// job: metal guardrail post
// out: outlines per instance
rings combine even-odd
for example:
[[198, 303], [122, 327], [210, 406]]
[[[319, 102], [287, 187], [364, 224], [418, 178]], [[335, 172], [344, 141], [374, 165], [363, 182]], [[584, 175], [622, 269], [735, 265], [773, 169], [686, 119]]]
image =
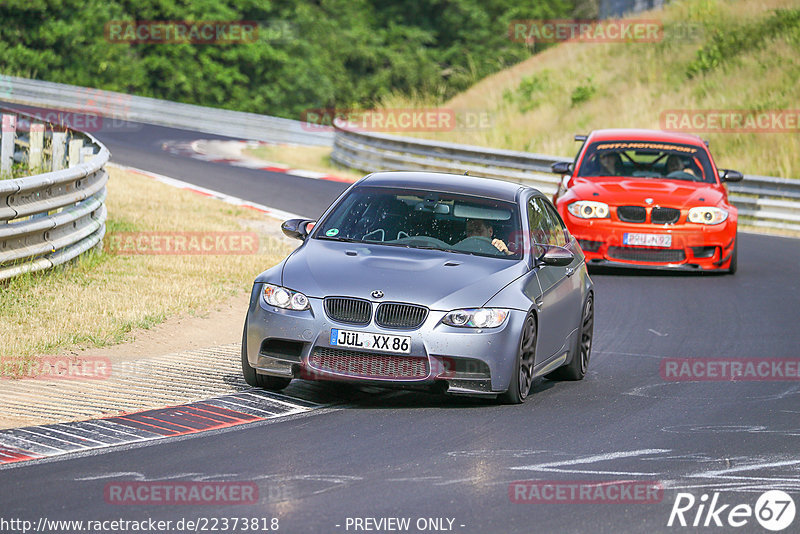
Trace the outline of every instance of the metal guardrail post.
[[55, 171], [63, 169], [64, 165], [66, 142], [67, 135], [66, 132], [53, 132], [51, 140], [51, 154], [52, 170]]
[[4, 113], [2, 116], [2, 135], [0, 147], [0, 174], [3, 177], [11, 175], [15, 148], [16, 126], [17, 119], [16, 115]]
[[29, 139], [29, 149], [28, 168], [33, 173], [37, 173], [42, 169], [43, 163], [44, 135], [44, 124], [39, 122], [33, 122], [30, 124]]
[[83, 139], [74, 139], [69, 142], [68, 155], [68, 167], [72, 168], [78, 165], [82, 162], [81, 158], [81, 154], [83, 146]]

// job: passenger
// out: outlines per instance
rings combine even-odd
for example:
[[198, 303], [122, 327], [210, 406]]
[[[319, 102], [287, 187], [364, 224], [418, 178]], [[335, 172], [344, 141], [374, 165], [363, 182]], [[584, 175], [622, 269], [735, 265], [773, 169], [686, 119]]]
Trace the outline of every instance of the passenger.
[[493, 228], [488, 222], [482, 219], [468, 219], [466, 223], [466, 229], [467, 237], [484, 237], [491, 240], [491, 244], [501, 252], [509, 255], [513, 254], [502, 240], [493, 237]]

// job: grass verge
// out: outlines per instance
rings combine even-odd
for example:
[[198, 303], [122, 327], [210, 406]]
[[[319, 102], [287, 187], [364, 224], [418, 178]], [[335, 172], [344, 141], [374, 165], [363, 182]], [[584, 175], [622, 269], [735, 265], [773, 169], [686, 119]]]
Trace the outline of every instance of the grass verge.
[[255, 275], [277, 262], [292, 249], [287, 241], [267, 229], [277, 229], [277, 222], [267, 222], [264, 215], [186, 191], [178, 190], [137, 174], [111, 167], [107, 201], [108, 214], [106, 243], [121, 235], [137, 235], [141, 232], [196, 233], [216, 236], [226, 232], [255, 232], [258, 236], [258, 248], [255, 253], [218, 255], [120, 254], [109, 248], [96, 249], [65, 266], [48, 271], [23, 275], [0, 284], [0, 358], [30, 359], [37, 355], [59, 352], [69, 348], [97, 347], [126, 341], [131, 331], [138, 328], [149, 328], [172, 316], [204, 314], [222, 299], [249, 290]]

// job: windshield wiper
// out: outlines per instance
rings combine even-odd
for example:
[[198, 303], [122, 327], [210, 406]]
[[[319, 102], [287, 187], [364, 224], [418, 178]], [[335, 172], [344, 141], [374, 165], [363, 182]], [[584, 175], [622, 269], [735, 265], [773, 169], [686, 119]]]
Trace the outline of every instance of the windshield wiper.
[[318, 239], [323, 240], [329, 240], [333, 241], [353, 243], [355, 242], [362, 243], [363, 241], [352, 238], [339, 237], [321, 236], [316, 238]]
[[446, 249], [442, 249], [441, 247], [430, 245], [420, 245], [402, 244], [398, 244], [398, 245], [407, 247], [408, 248], [414, 248], [430, 250], [448, 250]]

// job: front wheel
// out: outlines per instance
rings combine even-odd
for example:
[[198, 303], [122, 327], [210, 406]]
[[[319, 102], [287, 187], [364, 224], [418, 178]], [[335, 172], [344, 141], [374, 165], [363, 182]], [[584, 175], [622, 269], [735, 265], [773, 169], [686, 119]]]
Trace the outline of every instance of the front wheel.
[[247, 356], [246, 326], [243, 332], [241, 348], [241, 361], [243, 376], [246, 383], [253, 387], [258, 387], [275, 391], [281, 390], [287, 387], [291, 383], [291, 378], [280, 377], [276, 377], [258, 374], [254, 368], [249, 363]]
[[508, 390], [499, 397], [500, 401], [506, 404], [520, 404], [525, 400], [530, 392], [533, 381], [533, 373], [537, 328], [535, 319], [532, 315], [528, 315], [525, 320], [520, 338], [520, 343], [513, 372], [510, 381]]
[[593, 334], [594, 311], [593, 302], [593, 295], [589, 294], [584, 304], [580, 328], [577, 337], [577, 342], [570, 362], [563, 366], [548, 374], [547, 378], [554, 380], [582, 380], [586, 373], [591, 353]]

